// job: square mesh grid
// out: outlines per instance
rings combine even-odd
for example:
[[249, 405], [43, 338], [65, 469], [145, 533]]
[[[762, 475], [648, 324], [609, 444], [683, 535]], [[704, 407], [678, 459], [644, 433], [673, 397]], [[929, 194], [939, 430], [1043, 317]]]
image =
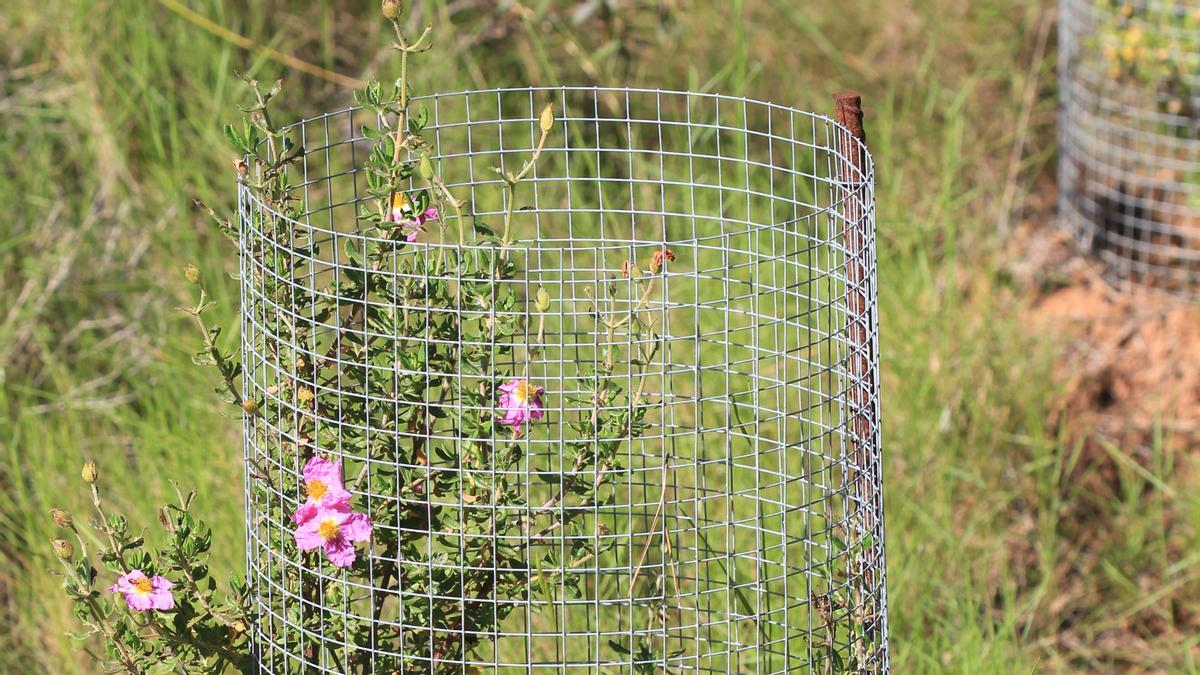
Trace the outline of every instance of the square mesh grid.
[[[532, 176], [516, 194], [512, 278], [492, 280], [491, 307], [432, 307], [411, 290], [430, 282], [438, 255], [496, 256], [492, 245], [443, 243], [432, 232], [414, 243], [384, 241], [356, 216], [367, 198], [360, 167], [371, 148], [360, 128], [375, 121], [360, 109], [343, 110], [300, 122], [290, 131], [306, 150], [292, 177], [303, 216], [289, 219], [273, 212], [243, 186], [239, 199], [245, 386], [263, 412], [245, 422], [249, 575], [257, 596], [256, 650], [264, 673], [439, 673], [884, 672], [888, 669], [878, 410], [873, 171], [864, 147], [828, 118], [740, 98], [647, 90], [560, 87], [467, 92], [423, 97], [438, 173], [469, 206], [471, 224], [498, 221], [506, 208], [499, 170], [519, 169], [537, 142], [538, 110], [553, 101], [558, 121]], [[313, 453], [342, 461], [355, 502], [375, 520], [375, 539], [352, 570], [338, 569], [294, 547], [290, 516], [304, 499], [301, 469]], [[493, 402], [446, 395], [454, 390], [489, 392], [515, 372], [545, 388], [546, 416], [515, 440], [503, 426], [468, 432], [454, 421]], [[587, 378], [608, 360], [616, 387], [649, 403], [644, 431], [589, 436], [573, 423], [598, 413]], [[513, 325], [507, 338], [473, 340], [421, 331], [447, 317], [458, 326]], [[508, 486], [523, 497], [504, 503], [440, 491], [439, 484]], [[626, 261], [644, 261], [666, 246], [675, 254], [651, 283], [622, 273]], [[591, 443], [617, 448], [610, 462], [572, 461], [565, 448]], [[436, 365], [425, 356], [448, 345], [458, 362]], [[602, 497], [577, 499], [572, 487], [603, 484]], [[389, 292], [351, 293], [366, 277]], [[433, 421], [415, 426], [402, 418], [414, 407]], [[630, 409], [629, 396], [608, 402], [604, 414]], [[543, 313], [533, 305], [539, 287], [552, 299]], [[371, 243], [386, 253], [368, 262], [361, 256]], [[496, 567], [500, 550], [520, 564]], [[471, 534], [469, 523], [492, 523], [489, 531]], [[424, 382], [417, 397], [405, 383]], [[445, 213], [447, 232], [459, 225]]]

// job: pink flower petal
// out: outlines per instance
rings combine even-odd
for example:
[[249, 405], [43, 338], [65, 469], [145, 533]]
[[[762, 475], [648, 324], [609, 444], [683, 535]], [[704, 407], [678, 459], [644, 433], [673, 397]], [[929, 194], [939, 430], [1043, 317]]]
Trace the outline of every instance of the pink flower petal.
[[322, 507], [334, 508], [347, 504], [354, 497], [351, 493], [345, 489], [341, 484], [329, 486], [328, 491], [324, 497], [316, 503]]
[[370, 539], [373, 528], [372, 520], [366, 514], [354, 512], [348, 515], [341, 525], [341, 536], [350, 542], [366, 541]]
[[[175, 585], [165, 577], [159, 576], [148, 578], [139, 570], [132, 570], [119, 578], [116, 583], [109, 587], [108, 592], [121, 593], [129, 609], [137, 611], [147, 611], [152, 609], [167, 610], [174, 608], [174, 599], [170, 590]], [[149, 589], [139, 589], [137, 584], [142, 581], [148, 582]]]
[[319, 512], [299, 527], [298, 527], [294, 534], [295, 541], [298, 547], [304, 551], [310, 551], [322, 546], [326, 543], [319, 532], [320, 516]]
[[312, 480], [321, 480], [327, 483], [340, 485], [343, 481], [342, 476], [341, 463], [331, 461], [319, 456], [315, 455], [309, 459], [304, 468], [302, 474], [305, 481]]
[[152, 608], [158, 610], [169, 610], [174, 608], [174, 599], [170, 589], [175, 585], [163, 576], [156, 576], [151, 579], [152, 586], [152, 590], [149, 596]]
[[[305, 490], [309, 493], [306, 502], [306, 506], [320, 506], [331, 505], [349, 501], [353, 497], [344, 487], [342, 466], [340, 461], [331, 461], [319, 456], [313, 456], [306, 464], [302, 472]], [[311, 515], [310, 510], [303, 507], [292, 516], [295, 523], [303, 522]], [[319, 498], [313, 498], [312, 489], [314, 485], [321, 489]]]
[[167, 591], [157, 591], [150, 594], [151, 602], [151, 607], [156, 610], [170, 610], [174, 608], [174, 599], [172, 594]]
[[316, 515], [318, 509], [317, 505], [309, 502], [304, 502], [291, 517], [294, 523], [301, 525], [308, 522], [312, 517]]
[[119, 577], [115, 584], [109, 590], [113, 592], [130, 593], [137, 591], [133, 583], [145, 577], [145, 575], [139, 570], [135, 569]]
[[354, 562], [356, 558], [356, 553], [353, 544], [348, 541], [343, 537], [339, 536], [331, 540], [325, 544], [325, 551], [326, 555], [332, 564], [338, 567], [350, 567]]
[[175, 605], [173, 595], [168, 591], [161, 590], [153, 592], [148, 596], [151, 608], [157, 610], [169, 610], [173, 609]]
[[145, 611], [153, 608], [153, 602], [151, 594], [146, 594], [135, 592], [131, 592], [124, 595], [127, 606], [131, 609], [139, 611]]

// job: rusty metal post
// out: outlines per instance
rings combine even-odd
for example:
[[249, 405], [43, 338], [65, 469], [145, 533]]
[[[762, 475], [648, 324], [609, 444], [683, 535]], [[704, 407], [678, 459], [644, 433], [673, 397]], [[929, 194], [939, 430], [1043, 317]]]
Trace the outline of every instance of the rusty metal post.
[[[866, 178], [864, 171], [866, 142], [860, 96], [853, 91], [834, 94], [836, 120], [843, 129], [838, 129], [839, 176], [841, 183], [842, 211], [845, 219], [843, 242], [845, 247], [847, 324], [851, 349], [849, 368], [854, 384], [851, 391], [855, 468], [861, 473], [871, 465], [874, 435], [876, 424], [873, 401], [876, 384], [871, 328], [873, 323], [869, 266], [865, 261], [870, 233], [865, 231], [863, 189]], [[869, 480], [855, 480], [855, 484], [864, 488], [864, 494], [858, 495], [867, 503], [873, 503], [873, 484]]]
[[856, 537], [861, 547], [857, 549], [864, 588], [862, 625], [864, 646], [887, 654], [885, 588], [873, 571], [883, 565], [881, 472], [880, 460], [877, 359], [875, 338], [877, 325], [873, 239], [869, 183], [871, 179], [860, 96], [853, 91], [835, 94], [836, 144], [842, 215], [844, 219], [842, 242], [844, 246], [846, 326], [850, 352], [847, 365], [849, 377], [850, 424], [852, 451], [848, 478], [851, 482], [852, 512], [861, 519]]

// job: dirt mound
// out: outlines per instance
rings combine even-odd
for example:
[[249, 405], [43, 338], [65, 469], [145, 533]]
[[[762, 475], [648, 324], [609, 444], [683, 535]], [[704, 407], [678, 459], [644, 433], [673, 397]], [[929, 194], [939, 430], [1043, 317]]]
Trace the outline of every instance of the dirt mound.
[[[1035, 620], [1047, 632], [1040, 644], [1066, 658], [1068, 663], [1091, 670], [1170, 671], [1177, 663], [1148, 664], [1143, 657], [1151, 644], [1182, 646], [1200, 627], [1200, 618], [1194, 612], [1195, 586], [1176, 568], [1194, 552], [1194, 535], [1187, 506], [1176, 498], [1177, 492], [1196, 484], [1200, 441], [1200, 307], [1151, 290], [1114, 291], [1065, 236], [1047, 227], [1028, 227], [1017, 236], [1022, 248], [1011, 271], [1018, 285], [1033, 296], [1024, 314], [1028, 335], [1062, 344], [1053, 368], [1060, 392], [1050, 410], [1046, 427], [1064, 438], [1066, 455], [1058, 481], [1052, 599]], [[1158, 556], [1172, 563], [1161, 566], [1122, 558], [1133, 532], [1129, 510], [1155, 514], [1152, 541]], [[1015, 521], [1012, 548], [1029, 547], [1028, 556], [1013, 555], [1008, 574], [1036, 581], [1041, 570], [1028, 562], [1037, 546], [1021, 530], [1036, 530], [1034, 514], [1024, 513]], [[1118, 617], [1097, 617], [1094, 610], [1128, 595], [1128, 588], [1110, 582], [1116, 568], [1147, 596], [1157, 589], [1171, 589], [1154, 600], [1132, 602]]]
[[1036, 277], [1036, 298], [1029, 308], [1027, 319], [1030, 333], [1067, 340], [1056, 369], [1065, 392], [1053, 412], [1060, 422], [1081, 431], [1092, 429], [1114, 436], [1113, 440], [1129, 440], [1153, 431], [1155, 427], [1192, 436], [1200, 431], [1200, 307], [1152, 290], [1113, 290], [1075, 250], [1074, 245], [1061, 233], [1044, 230], [1026, 232], [1020, 239], [1035, 242], [1026, 254], [1023, 267]]
[[1079, 424], [1122, 437], [1150, 432], [1159, 424], [1168, 429], [1185, 433], [1195, 432], [1200, 418], [1200, 309], [1150, 292], [1116, 294], [1099, 279], [1087, 279], [1050, 291], [1037, 300], [1031, 309], [1030, 328], [1049, 334], [1069, 336], [1059, 373], [1065, 377], [1065, 396], [1059, 409], [1068, 424]]

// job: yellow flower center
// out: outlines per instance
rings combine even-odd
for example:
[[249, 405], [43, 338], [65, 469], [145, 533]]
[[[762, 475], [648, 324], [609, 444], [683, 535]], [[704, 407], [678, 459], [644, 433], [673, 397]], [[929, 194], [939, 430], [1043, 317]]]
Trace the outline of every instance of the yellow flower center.
[[152, 589], [151, 579], [143, 577], [133, 582], [133, 585], [136, 591], [140, 594], [149, 594]]
[[328, 488], [327, 484], [320, 480], [313, 479], [306, 482], [306, 491], [308, 496], [314, 500], [319, 500], [328, 493]]
[[394, 195], [391, 206], [394, 217], [395, 216], [401, 213], [407, 214], [412, 209], [405, 194], [401, 192], [399, 192]]
[[514, 398], [518, 401], [518, 403], [524, 404], [528, 397], [529, 384], [527, 380], [520, 380], [517, 385], [513, 393]]
[[337, 537], [340, 532], [340, 526], [334, 519], [325, 519], [320, 524], [318, 528], [318, 532], [325, 541], [329, 541]]

